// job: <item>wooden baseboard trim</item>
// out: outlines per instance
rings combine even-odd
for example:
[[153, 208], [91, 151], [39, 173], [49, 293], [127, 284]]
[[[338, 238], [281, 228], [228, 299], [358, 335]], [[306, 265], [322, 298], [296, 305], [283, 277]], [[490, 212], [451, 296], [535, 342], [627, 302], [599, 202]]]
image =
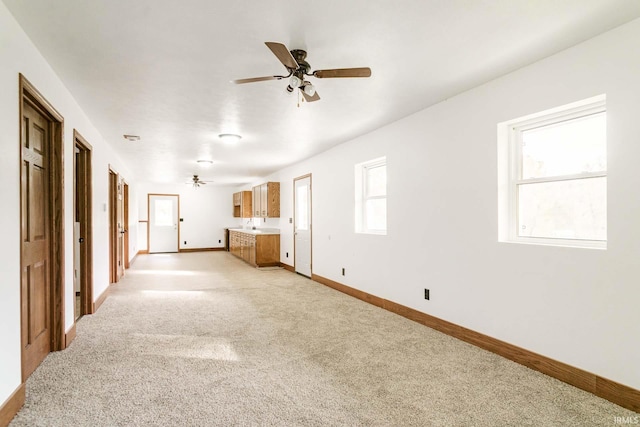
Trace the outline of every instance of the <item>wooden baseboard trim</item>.
[[23, 382], [12, 394], [0, 407], [0, 427], [5, 427], [9, 425], [9, 424], [24, 404], [25, 400], [25, 385]]
[[147, 250], [139, 250], [136, 256], [139, 255], [143, 254], [147, 254], [150, 252]]
[[92, 314], [96, 313], [97, 311], [104, 302], [108, 296], [110, 288], [106, 288], [104, 291], [96, 300], [92, 305]]
[[284, 263], [280, 262], [280, 267], [281, 267], [291, 272], [295, 272], [295, 267], [292, 266]]
[[138, 251], [129, 262], [129, 268], [134, 263], [140, 253], [139, 251]]
[[74, 323], [70, 329], [65, 333], [65, 344], [64, 349], [68, 348], [72, 341], [75, 339], [76, 335], [76, 323]]
[[630, 410], [640, 413], [640, 391], [580, 369], [483, 334], [402, 305], [350, 287], [335, 281], [313, 274], [312, 280], [359, 299], [451, 336], [501, 356], [598, 396]]
[[226, 249], [223, 247], [213, 247], [211, 248], [187, 248], [179, 249], [180, 254], [181, 253], [200, 252], [217, 251], [223, 251]]

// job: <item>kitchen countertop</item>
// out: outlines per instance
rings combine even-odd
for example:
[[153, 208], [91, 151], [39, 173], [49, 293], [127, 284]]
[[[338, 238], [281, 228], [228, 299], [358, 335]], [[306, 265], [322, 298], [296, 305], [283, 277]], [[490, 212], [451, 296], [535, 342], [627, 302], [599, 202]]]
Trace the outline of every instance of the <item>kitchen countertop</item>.
[[255, 229], [235, 228], [229, 228], [229, 231], [233, 231], [240, 232], [248, 234], [257, 235], [277, 235], [281, 234], [279, 229], [271, 228], [259, 228]]

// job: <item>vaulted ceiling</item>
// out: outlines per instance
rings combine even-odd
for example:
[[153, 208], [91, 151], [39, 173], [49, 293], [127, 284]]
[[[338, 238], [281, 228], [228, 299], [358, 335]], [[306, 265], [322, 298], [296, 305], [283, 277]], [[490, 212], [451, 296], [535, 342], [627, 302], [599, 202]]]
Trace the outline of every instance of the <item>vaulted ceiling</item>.
[[[310, 2], [285, 0], [237, 1], [188, 0], [175, 1], [137, 0], [80, 1], [74, 0], [3, 0], [106, 140], [135, 172], [139, 181], [185, 183], [193, 173], [222, 184], [245, 183], [392, 122], [435, 103], [562, 50], [640, 16], [640, 2], [625, 0], [411, 0], [399, 2], [363, 0]], [[286, 92], [287, 80], [273, 80], [240, 85], [231, 84], [232, 79], [287, 74], [286, 70], [263, 42], [281, 42], [291, 49], [305, 49], [312, 69], [371, 67], [371, 78], [319, 79], [310, 77], [322, 99], [314, 103], [301, 102], [298, 92]], [[237, 144], [223, 143], [218, 134], [236, 133], [243, 137]], [[125, 141], [123, 134], [140, 135], [140, 142]], [[208, 168], [196, 163], [200, 158], [214, 161]]]

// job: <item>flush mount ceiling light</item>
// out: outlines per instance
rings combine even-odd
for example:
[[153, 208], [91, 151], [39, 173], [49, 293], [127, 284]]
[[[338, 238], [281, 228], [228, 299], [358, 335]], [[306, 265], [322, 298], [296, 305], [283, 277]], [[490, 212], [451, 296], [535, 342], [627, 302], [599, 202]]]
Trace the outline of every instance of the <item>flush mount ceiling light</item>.
[[241, 138], [241, 136], [236, 134], [220, 134], [219, 137], [223, 142], [228, 143], [234, 143], [238, 142]]
[[139, 141], [141, 136], [135, 135], [124, 134], [123, 137], [127, 140], [131, 142]]

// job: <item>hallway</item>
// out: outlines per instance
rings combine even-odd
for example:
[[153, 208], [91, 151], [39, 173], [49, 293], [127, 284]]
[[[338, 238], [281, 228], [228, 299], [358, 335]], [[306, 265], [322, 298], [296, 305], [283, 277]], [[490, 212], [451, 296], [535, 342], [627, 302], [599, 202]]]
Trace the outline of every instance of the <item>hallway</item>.
[[611, 425], [615, 417], [636, 416], [632, 412], [522, 366], [345, 295], [280, 268], [257, 270], [225, 252], [140, 255], [120, 283], [112, 286], [110, 296], [95, 315], [82, 317], [77, 326], [77, 338], [66, 351], [51, 353], [27, 382], [27, 401], [10, 426], [103, 426], [358, 425], [401, 426], [454, 425]]

